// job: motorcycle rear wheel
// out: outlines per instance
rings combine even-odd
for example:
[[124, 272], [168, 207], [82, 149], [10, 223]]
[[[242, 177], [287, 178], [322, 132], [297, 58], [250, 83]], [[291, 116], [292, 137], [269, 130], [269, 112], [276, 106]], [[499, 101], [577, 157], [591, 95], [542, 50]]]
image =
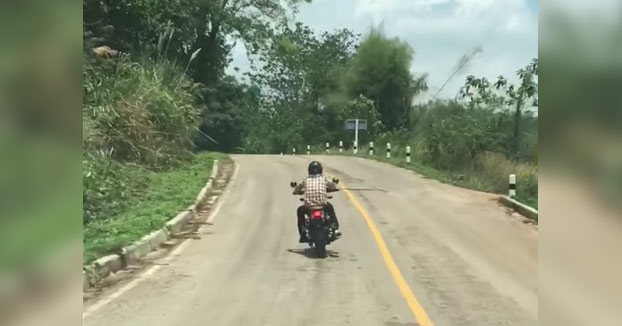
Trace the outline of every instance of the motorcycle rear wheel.
[[326, 247], [326, 243], [327, 243], [325, 234], [324, 230], [320, 228], [316, 228], [313, 233], [314, 233], [312, 237], [314, 244], [315, 250], [317, 254], [320, 258], [324, 258], [327, 256]]

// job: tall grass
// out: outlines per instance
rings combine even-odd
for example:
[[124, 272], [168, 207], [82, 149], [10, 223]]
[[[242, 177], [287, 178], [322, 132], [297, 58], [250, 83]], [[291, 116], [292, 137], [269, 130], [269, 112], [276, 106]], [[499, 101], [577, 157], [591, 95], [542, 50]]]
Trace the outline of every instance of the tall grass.
[[193, 203], [196, 195], [209, 177], [214, 159], [223, 159], [220, 155], [212, 153], [202, 153], [194, 156], [188, 163], [165, 172], [131, 169], [125, 172], [125, 180], [142, 180], [141, 193], [126, 199], [131, 205], [118, 210], [112, 215], [92, 220], [85, 227], [83, 232], [84, 252], [84, 262], [87, 263], [105, 254], [118, 253], [122, 247], [127, 245], [147, 234], [160, 228], [180, 211], [184, 209]]
[[132, 62], [129, 57], [124, 56], [111, 63], [100, 64], [93, 62], [84, 63], [84, 100], [83, 117], [85, 129], [83, 143], [86, 152], [101, 150], [109, 151], [112, 159], [125, 162], [131, 162], [153, 167], [169, 166], [185, 156], [192, 143], [192, 136], [195, 132], [199, 116], [199, 110], [194, 104], [193, 96], [185, 90], [177, 88], [178, 81], [185, 78], [181, 71], [171, 64], [164, 62], [153, 62], [146, 60], [142, 63]]
[[[512, 129], [508, 127], [509, 116], [505, 112], [486, 109], [468, 109], [458, 102], [435, 102], [413, 113], [413, 129], [381, 133], [374, 138], [375, 148], [375, 159], [385, 160], [386, 143], [391, 143], [392, 159], [388, 162], [414, 170], [442, 181], [477, 190], [504, 194], [508, 194], [508, 178], [510, 174], [517, 174], [517, 199], [537, 208], [538, 185], [537, 172], [534, 164], [535, 142], [537, 138], [537, 118], [527, 116], [522, 118], [525, 122], [521, 142], [523, 148], [517, 153], [512, 151], [508, 145]], [[405, 164], [406, 146], [410, 146], [412, 164]], [[368, 151], [367, 144], [361, 144], [359, 155], [367, 156]]]
[[[517, 162], [509, 159], [504, 155], [500, 153], [485, 152], [481, 153], [469, 164], [460, 169], [447, 169], [435, 165], [424, 158], [417, 145], [411, 145], [411, 163], [406, 163], [406, 145], [399, 144], [399, 140], [395, 142], [389, 141], [392, 145], [391, 154], [391, 159], [386, 159], [386, 138], [382, 142], [374, 141], [374, 155], [369, 157], [369, 146], [365, 145], [360, 147], [357, 156], [390, 163], [416, 172], [430, 178], [436, 179], [442, 182], [480, 191], [502, 194], [508, 195], [508, 178], [510, 174], [517, 174], [517, 199], [535, 208], [538, 208], [538, 180], [535, 166], [524, 162]], [[332, 147], [330, 153], [342, 155], [353, 155], [353, 150], [349, 148], [340, 154], [337, 148]], [[317, 150], [320, 146], [312, 147]], [[413, 140], [412, 144], [419, 144]]]
[[176, 166], [192, 157], [192, 140], [199, 121], [199, 109], [192, 94], [178, 84], [188, 80], [181, 69], [163, 59], [133, 61], [129, 56], [125, 55], [108, 62], [98, 62], [86, 57], [83, 70], [83, 218], [85, 223], [96, 219], [107, 218], [120, 212], [128, 205], [129, 199], [144, 191], [144, 185], [148, 180], [146, 170], [166, 170]]

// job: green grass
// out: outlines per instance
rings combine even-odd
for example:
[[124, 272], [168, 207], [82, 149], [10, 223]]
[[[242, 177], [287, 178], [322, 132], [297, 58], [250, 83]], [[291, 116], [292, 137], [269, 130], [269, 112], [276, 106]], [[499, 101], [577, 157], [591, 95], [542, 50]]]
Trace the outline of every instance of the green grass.
[[354, 156], [392, 164], [406, 169], [414, 171], [426, 177], [450, 184], [467, 188], [485, 191], [482, 184], [468, 178], [464, 178], [464, 175], [441, 170], [424, 164], [420, 162], [412, 161], [410, 164], [406, 162], [405, 156], [401, 156], [398, 154], [392, 152], [392, 157], [389, 159], [386, 158], [386, 153], [382, 151], [382, 155], [376, 151], [373, 156], [368, 155], [368, 149], [365, 148], [354, 155], [351, 149], [340, 154], [337, 149], [331, 149], [330, 155], [337, 155]]
[[195, 156], [192, 161], [172, 170], [164, 172], [154, 172], [142, 170], [134, 175], [138, 177], [148, 177], [147, 187], [142, 196], [132, 200], [130, 205], [120, 213], [103, 220], [93, 221], [84, 226], [83, 237], [84, 251], [84, 263], [86, 264], [101, 256], [119, 252], [121, 248], [128, 245], [149, 233], [163, 227], [164, 224], [178, 213], [193, 203], [200, 190], [205, 184], [210, 174], [214, 159], [222, 159], [224, 155], [216, 153], [203, 153]]
[[516, 200], [525, 204], [536, 209], [538, 209], [538, 198], [536, 197], [516, 196], [515, 198]]
[[[390, 159], [386, 159], [386, 153], [384, 148], [376, 148], [373, 156], [370, 157], [368, 148], [362, 147], [355, 156], [352, 149], [346, 150], [340, 154], [338, 148], [331, 148], [330, 155], [335, 155], [354, 156], [384, 162], [410, 170], [411, 170], [428, 178], [437, 180], [444, 183], [478, 191], [496, 193], [502, 194], [507, 188], [507, 182], [504, 175], [502, 180], [483, 173], [474, 173], [467, 171], [457, 172], [438, 169], [416, 160], [412, 157], [411, 163], [406, 163], [406, 157], [404, 152], [394, 150]], [[538, 208], [538, 196], [528, 195], [519, 196], [516, 199], [531, 207]], [[518, 191], [523, 190], [522, 187], [518, 187]]]

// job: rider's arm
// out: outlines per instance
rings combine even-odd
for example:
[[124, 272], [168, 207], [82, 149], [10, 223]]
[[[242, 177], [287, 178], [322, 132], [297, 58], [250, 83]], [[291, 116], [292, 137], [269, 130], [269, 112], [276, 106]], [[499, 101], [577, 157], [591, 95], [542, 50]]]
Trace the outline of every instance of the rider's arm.
[[293, 195], [300, 195], [304, 194], [304, 192], [305, 180], [304, 180], [296, 186], [293, 191]]
[[339, 190], [336, 184], [327, 179], [326, 181], [327, 187], [327, 191], [330, 192], [334, 192], [339, 191]]

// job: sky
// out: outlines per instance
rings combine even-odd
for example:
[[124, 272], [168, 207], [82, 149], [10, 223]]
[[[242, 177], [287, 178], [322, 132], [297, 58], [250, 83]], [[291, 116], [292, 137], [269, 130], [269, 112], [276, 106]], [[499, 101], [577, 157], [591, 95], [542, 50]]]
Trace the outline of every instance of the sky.
[[[314, 0], [311, 3], [302, 4], [296, 19], [309, 26], [319, 33], [344, 28], [348, 28], [359, 34], [365, 35], [373, 25], [377, 26], [381, 23], [386, 36], [396, 37], [410, 45], [415, 51], [411, 72], [416, 75], [428, 74], [429, 91], [418, 99], [422, 101], [432, 98], [456, 66], [460, 57], [478, 47], [482, 49], [465, 69], [451, 80], [439, 95], [438, 98], [453, 98], [463, 84], [466, 76], [470, 74], [494, 80], [499, 75], [504, 75], [511, 81], [516, 81], [515, 72], [538, 56], [538, 0]], [[243, 45], [238, 43], [233, 51], [233, 62], [230, 68], [237, 67], [246, 72], [249, 66]]]

